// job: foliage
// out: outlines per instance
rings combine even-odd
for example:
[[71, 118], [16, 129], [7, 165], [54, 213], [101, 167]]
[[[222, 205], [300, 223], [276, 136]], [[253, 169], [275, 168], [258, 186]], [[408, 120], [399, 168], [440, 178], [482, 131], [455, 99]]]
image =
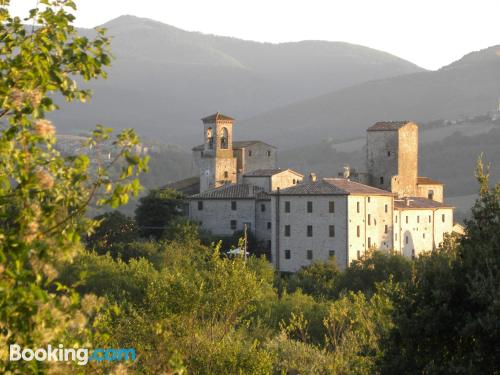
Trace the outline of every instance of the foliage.
[[148, 238], [160, 239], [170, 222], [174, 219], [180, 217], [183, 213], [183, 197], [181, 193], [171, 189], [160, 189], [158, 190], [152, 190], [145, 196], [139, 199], [139, 204], [135, 211], [135, 217], [141, 236]]
[[127, 243], [132, 241], [138, 237], [138, 232], [137, 227], [133, 218], [128, 217], [116, 210], [103, 214], [94, 218], [99, 224], [92, 234], [86, 238], [86, 246], [90, 249], [94, 249], [100, 254], [104, 253], [116, 244]]
[[[91, 201], [100, 206], [108, 204], [114, 207], [127, 202], [129, 194], [138, 194], [140, 187], [139, 180], [129, 178], [145, 169], [147, 163], [133, 152], [139, 140], [132, 130], [126, 130], [117, 136], [113, 143], [117, 153], [112, 160], [90, 171], [88, 158], [84, 155], [68, 158], [63, 157], [55, 150], [56, 132], [54, 125], [44, 117], [58, 108], [53, 98], [61, 97], [68, 101], [78, 100], [84, 102], [90, 98], [90, 91], [78, 87], [75, 78], [85, 81], [105, 76], [104, 67], [110, 64], [109, 41], [101, 29], [93, 40], [78, 35], [72, 24], [74, 18], [70, 11], [76, 9], [73, 1], [41, 0], [39, 8], [32, 10], [25, 20], [9, 16], [8, 1], [2, 0], [0, 4], [0, 178], [0, 345], [3, 349], [12, 343], [34, 347], [49, 343], [65, 332], [84, 329], [86, 324], [73, 324], [74, 311], [78, 308], [78, 296], [63, 286], [54, 282], [57, 274], [55, 265], [65, 259], [71, 258], [78, 247], [80, 234], [89, 232], [95, 223], [84, 215]], [[3, 351], [0, 360], [0, 372], [10, 371], [39, 372], [40, 362], [7, 362]], [[110, 130], [99, 125], [87, 142], [88, 146], [98, 148], [101, 143], [110, 140]], [[119, 178], [110, 179], [109, 171], [116, 163], [123, 163]], [[26, 27], [25, 22], [37, 26], [32, 28]]]
[[498, 362], [499, 355], [500, 327], [499, 323], [500, 309], [500, 247], [500, 183], [491, 189], [488, 188], [488, 176], [478, 161], [477, 176], [480, 183], [480, 196], [473, 209], [473, 218], [466, 223], [466, 235], [460, 239], [448, 238], [440, 250], [419, 258], [416, 262], [413, 277], [402, 290], [394, 295], [394, 316], [395, 326], [386, 344], [386, 349], [381, 368], [386, 372], [395, 373], [411, 368], [414, 373], [499, 373], [500, 369]]

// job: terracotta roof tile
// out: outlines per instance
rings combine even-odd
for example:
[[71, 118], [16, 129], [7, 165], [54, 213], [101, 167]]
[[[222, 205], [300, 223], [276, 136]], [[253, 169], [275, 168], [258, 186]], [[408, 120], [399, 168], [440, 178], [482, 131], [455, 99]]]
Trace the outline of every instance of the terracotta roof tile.
[[378, 122], [373, 125], [366, 130], [369, 131], [392, 131], [397, 130], [406, 125], [412, 122], [408, 121], [391, 121], [389, 122]]
[[[313, 182], [303, 182], [291, 187], [280, 190], [279, 194], [282, 195], [348, 195], [345, 191], [329, 183], [324, 180]], [[276, 195], [277, 191], [270, 193]]]
[[418, 177], [417, 184], [420, 185], [443, 185], [443, 183], [439, 181], [426, 177]]
[[259, 193], [263, 192], [263, 189], [259, 187], [247, 184], [228, 184], [230, 185], [225, 185], [218, 188], [208, 190], [198, 194], [189, 197], [188, 199], [256, 199]]
[[449, 208], [453, 208], [453, 206], [425, 198], [417, 197], [408, 197], [408, 202], [404, 199], [394, 199], [394, 208], [398, 210], [407, 209], [430, 209]]

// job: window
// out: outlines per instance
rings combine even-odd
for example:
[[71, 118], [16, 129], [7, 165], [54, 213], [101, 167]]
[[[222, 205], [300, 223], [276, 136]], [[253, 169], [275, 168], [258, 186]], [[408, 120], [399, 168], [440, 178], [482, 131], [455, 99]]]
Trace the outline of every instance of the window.
[[415, 260], [415, 249], [412, 249], [412, 256], [411, 254], [413, 260], [414, 258]]
[[335, 250], [329, 250], [329, 257], [334, 257], [335, 255]]
[[228, 131], [226, 127], [222, 128], [221, 138], [220, 141], [220, 145], [221, 149], [227, 149], [228, 147]]
[[227, 178], [225, 179], [229, 178], [229, 174], [228, 171], [224, 171], [224, 178]]
[[293, 178], [292, 182], [295, 186], [296, 183], [296, 180], [294, 179]]
[[420, 223], [419, 216], [417, 216], [417, 223]]
[[434, 195], [434, 191], [433, 190], [429, 190], [428, 193], [428, 199], [433, 200]]
[[357, 259], [359, 260], [361, 257], [361, 253], [358, 249], [357, 254]]
[[357, 206], [356, 204], [357, 209], [357, 213], [360, 213], [360, 202], [357, 202]]
[[357, 229], [357, 236], [359, 239], [360, 235], [360, 227], [358, 224]]
[[312, 225], [308, 225], [307, 228], [307, 237], [313, 237], [313, 227]]
[[409, 242], [409, 238], [407, 235], [405, 238], [405, 243], [408, 244]]
[[312, 260], [313, 258], [313, 251], [311, 250], [307, 250], [307, 258], [308, 260]]
[[261, 212], [265, 212], [266, 211], [266, 207], [265, 204], [261, 204]]
[[384, 183], [384, 177], [381, 176], [380, 179], [380, 185], [383, 185]]
[[395, 216], [395, 223], [399, 222], [398, 221], [398, 216]]
[[384, 233], [386, 233], [387, 235], [388, 231], [388, 225], [385, 225], [384, 229]]
[[335, 211], [335, 203], [334, 201], [330, 201], [329, 204], [329, 211], [330, 213], [334, 213]]
[[289, 213], [291, 212], [291, 208], [290, 205], [291, 207], [290, 201], [285, 201], [285, 213]]
[[335, 237], [335, 227], [334, 225], [330, 225], [329, 228], [329, 236], [331, 237]]
[[307, 204], [307, 211], [308, 213], [312, 213], [313, 211], [313, 203], [312, 201], [308, 201]]
[[214, 143], [214, 141], [212, 129], [213, 128], [209, 127], [206, 132], [207, 140], [208, 149], [213, 149]]
[[389, 150], [387, 153], [388, 158], [389, 157], [391, 156], [391, 152]]
[[388, 206], [386, 203], [384, 209], [385, 209], [385, 213], [388, 213]]
[[398, 239], [397, 232], [395, 235], [395, 241], [399, 240]]
[[285, 225], [285, 237], [290, 237], [291, 229], [290, 225]]
[[231, 210], [235, 211], [236, 209], [237, 211], [237, 202], [235, 201], [231, 201]]
[[251, 157], [252, 156], [252, 152], [250, 149], [248, 152], [248, 156]]
[[433, 222], [432, 221], [432, 217], [433, 216], [429, 215], [428, 220], [429, 223]]
[[406, 224], [408, 224], [409, 220], [408, 216], [406, 216]]
[[289, 250], [285, 250], [285, 259], [291, 259], [291, 251]]
[[270, 157], [271, 157], [272, 154], [271, 151], [268, 150], [267, 152], [267, 156]]
[[372, 238], [368, 237], [368, 248], [371, 248], [371, 239]]
[[371, 197], [367, 197], [369, 198], [367, 200], [369, 204], [371, 201]]
[[442, 214], [442, 221], [444, 224], [445, 220], [445, 214]]
[[203, 210], [203, 201], [198, 201], [198, 210], [201, 210], [199, 211]]
[[423, 237], [425, 240], [425, 233], [423, 233]]
[[268, 222], [267, 225], [267, 229], [270, 230], [272, 225], [271, 222]]
[[367, 216], [368, 220], [368, 225], [371, 225], [371, 214], [368, 214], [368, 218]]
[[231, 220], [230, 223], [230, 228], [231, 230], [235, 230], [237, 227], [237, 221], [235, 220]]

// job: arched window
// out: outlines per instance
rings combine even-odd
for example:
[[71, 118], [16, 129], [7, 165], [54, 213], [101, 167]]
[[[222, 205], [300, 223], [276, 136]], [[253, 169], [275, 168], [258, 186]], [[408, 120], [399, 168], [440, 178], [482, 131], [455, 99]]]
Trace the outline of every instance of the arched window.
[[228, 132], [227, 128], [222, 128], [220, 143], [221, 150], [222, 149], [227, 149], [228, 147]]
[[207, 130], [206, 134], [208, 149], [213, 149], [214, 144], [214, 140], [212, 128], [210, 126]]

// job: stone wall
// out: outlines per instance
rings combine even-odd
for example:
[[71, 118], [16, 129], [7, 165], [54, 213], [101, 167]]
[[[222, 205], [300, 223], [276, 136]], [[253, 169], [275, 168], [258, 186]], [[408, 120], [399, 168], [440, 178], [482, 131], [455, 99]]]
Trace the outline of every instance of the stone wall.
[[[242, 149], [243, 173], [254, 171], [260, 169], [272, 169], [276, 168], [276, 149], [270, 146], [263, 143], [256, 143]], [[269, 151], [270, 155], [267, 155]]]
[[418, 197], [429, 198], [429, 194], [432, 190], [433, 196], [432, 200], [442, 203], [444, 202], [443, 184], [436, 184], [432, 185], [428, 184], [420, 184], [418, 185], [417, 186], [417, 195]]

